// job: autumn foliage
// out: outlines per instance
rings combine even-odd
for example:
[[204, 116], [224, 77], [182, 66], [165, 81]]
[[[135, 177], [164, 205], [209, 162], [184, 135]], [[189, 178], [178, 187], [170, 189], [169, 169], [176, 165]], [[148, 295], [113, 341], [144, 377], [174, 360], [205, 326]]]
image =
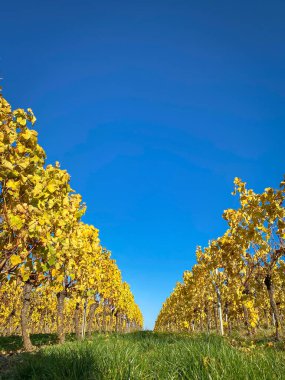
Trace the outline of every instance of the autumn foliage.
[[65, 332], [76, 332], [78, 339], [95, 330], [113, 330], [122, 331], [142, 328], [142, 316], [128, 285], [122, 281], [121, 273], [109, 252], [100, 245], [99, 232], [94, 226], [83, 223], [81, 219], [87, 209], [81, 198], [70, 186], [70, 176], [66, 171], [61, 169], [59, 163], [52, 165], [46, 165], [46, 155], [42, 147], [38, 144], [37, 133], [32, 127], [36, 120], [31, 109], [26, 111], [22, 109], [12, 110], [10, 105], [0, 94], [0, 333], [5, 334], [22, 333], [25, 349], [31, 349], [30, 332], [57, 332], [59, 341], [63, 343]]
[[222, 334], [229, 333], [234, 329], [245, 329], [248, 335], [252, 335], [258, 330], [274, 327], [276, 338], [280, 339], [285, 313], [285, 184], [283, 180], [278, 189], [267, 188], [260, 194], [246, 187], [246, 183], [237, 177], [234, 182], [235, 186], [234, 193], [239, 199], [239, 207], [235, 209], [229, 209], [224, 212], [223, 216], [229, 226], [224, 235], [210, 242], [207, 248], [198, 247], [196, 252], [197, 264], [189, 271], [183, 272], [183, 283], [178, 283], [170, 296], [163, 305], [156, 322], [155, 329], [159, 331], [218, 331]]

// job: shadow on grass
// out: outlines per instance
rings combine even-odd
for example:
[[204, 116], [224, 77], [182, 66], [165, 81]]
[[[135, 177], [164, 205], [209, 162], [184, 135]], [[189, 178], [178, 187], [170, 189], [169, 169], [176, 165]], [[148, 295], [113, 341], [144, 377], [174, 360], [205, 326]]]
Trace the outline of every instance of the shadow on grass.
[[[41, 351], [32, 353], [23, 353], [12, 357], [6, 372], [1, 380], [62, 380], [66, 379], [71, 380], [104, 379], [100, 372], [96, 367], [96, 359], [91, 350], [84, 350], [81, 352], [76, 349], [74, 349], [50, 352]], [[96, 374], [93, 373], [95, 369]]]
[[[13, 335], [15, 336], [0, 336], [0, 355], [2, 351], [9, 352], [15, 352], [21, 350], [23, 350], [23, 344], [22, 337], [18, 335]], [[31, 334], [31, 339], [33, 346], [38, 347], [49, 345], [53, 345], [57, 343], [57, 335], [55, 334]], [[66, 341], [68, 342], [75, 341], [76, 339], [75, 335], [76, 334], [72, 333], [70, 334], [66, 334]]]
[[[17, 351], [23, 349], [23, 344], [22, 337], [20, 336], [14, 335], [16, 336], [5, 336], [0, 337], [0, 352], [3, 351]], [[33, 345], [39, 347], [44, 345], [55, 344], [56, 342], [56, 334], [32, 334], [31, 336], [31, 340]]]

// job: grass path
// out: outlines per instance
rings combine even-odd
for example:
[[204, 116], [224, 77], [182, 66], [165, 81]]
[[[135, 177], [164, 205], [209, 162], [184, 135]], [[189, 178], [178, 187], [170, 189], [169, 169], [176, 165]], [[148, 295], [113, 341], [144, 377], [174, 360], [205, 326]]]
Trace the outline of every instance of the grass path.
[[65, 379], [74, 380], [144, 380], [151, 379], [174, 380], [178, 379], [193, 380], [214, 380], [218, 379], [233, 380], [264, 380], [285, 379], [285, 358], [284, 343], [274, 346], [263, 344], [254, 345], [251, 343], [231, 342], [214, 335], [201, 335], [191, 336], [172, 334], [161, 334], [149, 332], [140, 332], [122, 335], [95, 335], [92, 341], [74, 342], [68, 342], [62, 345], [45, 346], [35, 353], [23, 353], [11, 356], [11, 371], [3, 375], [0, 379], [18, 379], [61, 380]]

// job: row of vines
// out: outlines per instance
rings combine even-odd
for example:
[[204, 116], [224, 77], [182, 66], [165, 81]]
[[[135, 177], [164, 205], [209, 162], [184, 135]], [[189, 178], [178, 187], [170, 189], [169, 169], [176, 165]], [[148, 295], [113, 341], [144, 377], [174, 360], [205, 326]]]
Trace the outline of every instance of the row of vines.
[[196, 254], [197, 262], [190, 271], [185, 271], [183, 275], [183, 282], [179, 282], [164, 303], [156, 321], [155, 327], [156, 331], [216, 331], [222, 334], [230, 334], [234, 331], [245, 332], [249, 335], [257, 334], [265, 334], [273, 329], [276, 339], [280, 339], [285, 316], [285, 210], [284, 206], [285, 196], [285, 181], [281, 181], [279, 189], [267, 188], [261, 193], [257, 193], [247, 187], [241, 179], [235, 178], [235, 189], [233, 195], [237, 195], [238, 205], [236, 209], [229, 209], [224, 212], [223, 217], [227, 223], [228, 227], [224, 235], [210, 242], [206, 248], [197, 247]]
[[30, 108], [26, 112], [22, 109], [12, 110], [10, 105], [0, 94], [0, 335], [22, 334], [25, 350], [33, 349], [29, 333], [57, 333], [59, 342], [64, 342], [66, 333], [75, 332], [77, 337], [81, 338], [95, 331], [129, 331], [141, 328], [143, 321], [141, 312], [135, 301], [128, 284], [122, 281], [121, 272], [107, 250], [101, 246], [98, 231], [94, 226], [85, 224], [82, 220], [86, 207], [81, 198], [70, 186], [70, 175], [58, 165], [46, 165], [46, 155], [42, 147], [38, 144], [37, 132], [31, 128], [36, 120]]

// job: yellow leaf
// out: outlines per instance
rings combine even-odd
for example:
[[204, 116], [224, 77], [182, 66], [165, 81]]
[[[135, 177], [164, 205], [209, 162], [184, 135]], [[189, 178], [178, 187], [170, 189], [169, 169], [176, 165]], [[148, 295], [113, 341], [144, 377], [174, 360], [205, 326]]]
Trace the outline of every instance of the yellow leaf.
[[24, 282], [28, 280], [30, 276], [30, 274], [29, 273], [25, 273], [22, 277], [22, 279]]
[[31, 108], [28, 108], [29, 116], [28, 114], [29, 120], [30, 120], [32, 124], [34, 124], [36, 120], [36, 117], [35, 117]]
[[6, 160], [3, 160], [2, 162], [2, 166], [7, 169], [12, 170], [13, 170], [14, 167], [13, 167], [12, 163]]
[[17, 119], [17, 121], [20, 125], [25, 126], [26, 124], [26, 119], [22, 116], [18, 116]]
[[24, 222], [21, 218], [20, 216], [16, 215], [10, 215], [9, 218], [10, 221], [10, 225], [13, 230], [17, 230], [21, 229], [24, 223]]
[[26, 131], [21, 134], [21, 138], [23, 138], [25, 140], [29, 140], [33, 135], [32, 131], [28, 129]]
[[9, 180], [8, 180], [6, 184], [7, 188], [8, 188], [15, 191], [19, 190], [20, 184], [20, 182], [19, 181], [15, 181], [11, 179]]
[[22, 262], [21, 258], [17, 255], [15, 255], [13, 254], [10, 258], [10, 259], [12, 266], [15, 266], [21, 263]]
[[47, 187], [47, 190], [51, 193], [55, 192], [56, 188], [56, 187], [53, 183], [49, 183]]

